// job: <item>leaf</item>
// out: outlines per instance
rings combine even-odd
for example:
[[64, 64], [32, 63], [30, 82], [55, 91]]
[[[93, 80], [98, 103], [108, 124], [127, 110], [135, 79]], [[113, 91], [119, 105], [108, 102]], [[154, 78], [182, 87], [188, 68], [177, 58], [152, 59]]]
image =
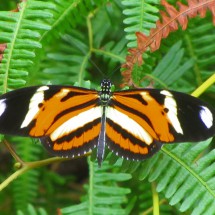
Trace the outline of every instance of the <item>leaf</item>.
[[[181, 212], [187, 211], [188, 209], [192, 211], [192, 214], [207, 214], [206, 211], [212, 211], [214, 207], [215, 189], [211, 182], [214, 180], [214, 169], [215, 149], [201, 157], [199, 157], [208, 147], [212, 139], [209, 140], [195, 144], [193, 143], [188, 143], [168, 145], [163, 146], [162, 151], [152, 158], [141, 164], [136, 171], [140, 173], [139, 176], [140, 180], [144, 180], [147, 176], [150, 183], [156, 181], [157, 185], [157, 191], [163, 193], [168, 200], [170, 205], [178, 205]], [[200, 198], [203, 203], [203, 205], [199, 203]], [[199, 210], [195, 210], [197, 206]]]
[[16, 72], [23, 71], [27, 72], [27, 68], [29, 68], [33, 63], [32, 59], [35, 55], [33, 51], [34, 49], [41, 48], [41, 44], [37, 41], [43, 31], [49, 30], [51, 27], [44, 22], [44, 17], [48, 18], [53, 17], [51, 13], [46, 10], [49, 9], [54, 9], [54, 5], [51, 3], [46, 3], [34, 0], [27, 2], [23, 1], [23, 2], [19, 4], [17, 12], [10, 12], [0, 11], [0, 31], [3, 32], [3, 36], [0, 40], [5, 40], [7, 47], [4, 52], [3, 58], [1, 64], [0, 72], [2, 74], [1, 92], [6, 92], [12, 88], [16, 88], [24, 85], [26, 76], [25, 74], [23, 77], [21, 72], [19, 78], [14, 78], [12, 73]]
[[47, 215], [49, 214], [45, 211], [46, 210], [42, 208], [36, 209], [33, 205], [29, 204], [28, 204], [26, 212], [20, 211], [20, 209], [17, 213], [17, 215], [23, 215], [27, 214], [34, 215]]
[[111, 164], [110, 166], [106, 160], [102, 164], [102, 168], [99, 168], [97, 163], [89, 161], [90, 171], [90, 179], [89, 184], [85, 185], [85, 189], [87, 193], [82, 199], [81, 203], [77, 205], [71, 206], [61, 209], [62, 215], [73, 214], [81, 214], [79, 213], [86, 214], [129, 214], [130, 210], [126, 210], [121, 207], [123, 203], [127, 202], [126, 197], [127, 194], [130, 193], [130, 189], [123, 187], [119, 187], [116, 182], [123, 182], [128, 180], [132, 177], [127, 173], [117, 173], [109, 172], [113, 167]]
[[168, 52], [162, 59], [152, 73], [152, 76], [154, 76], [160, 80], [160, 81], [165, 83], [168, 86], [176, 82], [185, 72], [189, 71], [190, 68], [192, 68], [194, 61], [191, 59], [187, 61], [181, 65], [183, 59], [184, 53], [184, 49], [181, 47], [182, 43], [183, 42], [179, 41], [170, 48]]
[[127, 33], [126, 40], [127, 38], [130, 42], [126, 45], [129, 47], [136, 47], [137, 43], [136, 42], [135, 32], [144, 32], [145, 35], [149, 35], [150, 29], [155, 27], [155, 23], [158, 19], [158, 10], [156, 6], [160, 2], [156, 0], [156, 1], [151, 2], [153, 1], [148, 0], [144, 1], [139, 1], [125, 0], [121, 2], [125, 7], [124, 11], [123, 9], [123, 14], [126, 16], [123, 22], [123, 23], [127, 25], [126, 29], [125, 27], [125, 32]]
[[178, 2], [177, 3], [179, 6], [179, 10], [177, 10], [171, 5], [164, 0], [162, 0], [161, 3], [165, 8], [165, 12], [161, 11], [160, 10], [162, 21], [158, 20], [156, 23], [156, 28], [151, 29], [149, 36], [147, 36], [141, 32], [136, 32], [137, 40], [137, 48], [129, 49], [129, 54], [126, 58], [126, 62], [122, 66], [125, 80], [129, 85], [133, 84], [131, 73], [133, 68], [135, 64], [142, 65], [143, 61], [142, 58], [142, 54], [146, 52], [148, 47], [153, 52], [159, 48], [162, 38], [166, 38], [169, 34], [171, 32], [178, 30], [179, 24], [184, 31], [187, 27], [188, 18], [192, 18], [197, 16], [199, 14], [202, 19], [204, 17], [207, 9], [211, 10], [214, 17], [214, 11], [215, 3], [209, 0], [204, 2], [200, 1], [188, 0], [188, 6]]

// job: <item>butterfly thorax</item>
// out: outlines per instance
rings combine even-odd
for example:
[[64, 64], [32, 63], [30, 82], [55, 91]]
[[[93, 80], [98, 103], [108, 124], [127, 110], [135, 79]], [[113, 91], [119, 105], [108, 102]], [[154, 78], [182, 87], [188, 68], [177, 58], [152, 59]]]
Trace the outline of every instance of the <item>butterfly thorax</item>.
[[101, 88], [99, 92], [100, 99], [101, 103], [102, 106], [106, 106], [110, 100], [112, 95], [111, 88], [112, 86], [112, 82], [109, 80], [104, 79], [101, 83]]
[[100, 104], [102, 108], [101, 126], [101, 128], [98, 139], [97, 151], [97, 155], [98, 165], [101, 166], [102, 161], [104, 157], [106, 140], [106, 109], [111, 99], [112, 95], [111, 88], [112, 84], [110, 80], [103, 80], [100, 86], [101, 88], [99, 92], [100, 102]]

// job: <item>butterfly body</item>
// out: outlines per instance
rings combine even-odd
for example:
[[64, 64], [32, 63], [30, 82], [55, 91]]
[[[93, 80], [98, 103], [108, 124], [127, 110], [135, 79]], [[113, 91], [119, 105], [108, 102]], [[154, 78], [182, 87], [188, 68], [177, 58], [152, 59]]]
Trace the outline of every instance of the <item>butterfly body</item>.
[[39, 138], [44, 146], [53, 154], [58, 156], [71, 157], [83, 155], [97, 146], [97, 156], [99, 165], [102, 162], [106, 145], [114, 152], [118, 155], [128, 159], [139, 160], [145, 159], [151, 156], [160, 149], [163, 144], [192, 141], [195, 142], [204, 140], [215, 135], [215, 110], [203, 101], [188, 95], [181, 93], [172, 91], [153, 89], [137, 89], [111, 92], [111, 82], [108, 80], [104, 80], [101, 85], [101, 90], [99, 91], [77, 87], [55, 86], [57, 85], [29, 87], [13, 91], [0, 96], [0, 133], [4, 134], [13, 135], [27, 136]]

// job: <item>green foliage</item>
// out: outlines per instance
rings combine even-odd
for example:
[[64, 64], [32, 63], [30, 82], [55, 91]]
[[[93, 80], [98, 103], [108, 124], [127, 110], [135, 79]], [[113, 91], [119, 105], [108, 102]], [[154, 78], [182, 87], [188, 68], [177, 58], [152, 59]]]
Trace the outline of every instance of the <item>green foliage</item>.
[[123, 13], [126, 17], [123, 22], [129, 27], [125, 27], [125, 32], [127, 32], [126, 38], [131, 42], [128, 43], [128, 47], [134, 47], [137, 45], [136, 40], [135, 32], [142, 32], [148, 35], [150, 30], [155, 27], [155, 23], [158, 19], [158, 13], [159, 11], [157, 5], [158, 7], [159, 1], [157, 0], [153, 1], [149, 0], [143, 1], [137, 1], [125, 0], [121, 3], [126, 7], [124, 8]]
[[[213, 150], [209, 153], [206, 151], [211, 143], [211, 139], [206, 141], [195, 144], [191, 143], [186, 143], [179, 145], [170, 145], [162, 147], [162, 153], [157, 154], [145, 162], [141, 163], [137, 162], [125, 161], [122, 167], [125, 170], [130, 172], [138, 177], [140, 181], [144, 180], [144, 185], [140, 182], [135, 185], [137, 190], [141, 190], [148, 185], [146, 179], [151, 183], [156, 181], [157, 186], [156, 191], [164, 196], [168, 201], [170, 205], [177, 205], [177, 208], [182, 212], [189, 210], [191, 214], [208, 214], [208, 211], [214, 211], [214, 201], [215, 191], [213, 183], [214, 181], [214, 170], [215, 151]], [[146, 209], [147, 202], [151, 197], [151, 192], [145, 190], [144, 192], [137, 191], [139, 200], [138, 204], [142, 209]], [[201, 205], [201, 202], [205, 202], [206, 204]], [[131, 167], [135, 164], [135, 168]]]
[[155, 68], [151, 75], [153, 76], [151, 77], [155, 77], [155, 81], [158, 79], [161, 84], [159, 84], [163, 87], [171, 86], [169, 87], [171, 87], [175, 90], [181, 91], [180, 86], [177, 82], [177, 80], [181, 78], [181, 76], [192, 68], [194, 63], [192, 58], [184, 62], [183, 60], [184, 54], [184, 48], [182, 48], [182, 43], [183, 42], [179, 41], [171, 47], [165, 56], [163, 57]]
[[[95, 0], [53, 0], [43, 1], [31, 0], [23, 1], [19, 4], [17, 12], [9, 11], [15, 9], [14, 1], [8, 1], [4, 4], [0, 1], [1, 8], [0, 15], [0, 43], [7, 45], [3, 53], [0, 65], [0, 92], [4, 92], [27, 85], [48, 84], [65, 84], [96, 88], [103, 77], [110, 77], [118, 89], [121, 82], [119, 67], [125, 60], [128, 48], [137, 46], [135, 32], [139, 31], [149, 34], [150, 29], [154, 27], [159, 17], [160, 1], [139, 1], [128, 0], [120, 2], [116, 0], [105, 1]], [[160, 214], [180, 214], [184, 212], [191, 214], [213, 214], [215, 195], [214, 188], [214, 165], [215, 155], [209, 144], [210, 140], [196, 144], [189, 143], [164, 146], [161, 151], [151, 158], [143, 162], [129, 162], [110, 154], [99, 169], [96, 162], [86, 161], [82, 158], [65, 162], [52, 164], [48, 167], [31, 170], [15, 180], [11, 186], [7, 186], [7, 192], [1, 191], [0, 198], [3, 206], [0, 206], [0, 214], [6, 215], [11, 214], [56, 214], [57, 209], [63, 214], [136, 214], [141, 213], [149, 214], [153, 211], [160, 210]], [[153, 53], [144, 53], [144, 65], [135, 67], [132, 74], [134, 81], [143, 87], [153, 82], [153, 86], [171, 89], [189, 93], [214, 74], [214, 27], [211, 22], [211, 17], [209, 13], [204, 19], [196, 18], [190, 21], [187, 31], [178, 30], [162, 41], [160, 49]], [[38, 161], [49, 156], [44, 153], [40, 143], [35, 143], [30, 139], [6, 137], [16, 146], [15, 150], [24, 162]], [[214, 85], [204, 93], [204, 99], [213, 104], [215, 89]], [[5, 174], [0, 173], [1, 182], [13, 171], [11, 164], [4, 165], [11, 168]]]
[[27, 75], [27, 70], [33, 63], [33, 59], [35, 55], [34, 49], [41, 48], [42, 46], [38, 40], [42, 32], [52, 29], [50, 28], [52, 27], [45, 23], [45, 19], [51, 18], [53, 14], [46, 10], [49, 9], [54, 9], [54, 5], [51, 3], [47, 3], [39, 1], [30, 1], [26, 2], [24, 1], [19, 4], [19, 8], [20, 12], [0, 12], [0, 42], [9, 44], [7, 48], [4, 53], [4, 57], [1, 63], [1, 80], [0, 84], [1, 88], [1, 92], [5, 92], [8, 90], [22, 86], [25, 84], [25, 80], [24, 80]]
[[[129, 214], [129, 207], [122, 209], [122, 204], [128, 203], [128, 199], [126, 198], [126, 194], [130, 193], [130, 189], [118, 185], [119, 182], [123, 182], [129, 180], [131, 177], [131, 175], [127, 173], [119, 173], [116, 168], [119, 164], [114, 165], [109, 165], [107, 161], [103, 162], [102, 169], [98, 167], [97, 163], [89, 161], [89, 171], [90, 173], [89, 184], [85, 186], [86, 195], [82, 199], [82, 203], [74, 206], [70, 206], [62, 209], [62, 215], [75, 214]], [[117, 171], [115, 174], [113, 170]]]
[[[184, 35], [184, 40], [187, 48], [187, 52], [189, 57], [192, 57], [195, 62], [193, 68], [193, 73], [195, 74], [194, 79], [195, 79], [197, 84], [200, 84], [204, 82], [211, 73], [211, 68], [213, 67], [215, 58], [214, 54], [215, 50], [215, 46], [214, 46], [213, 42], [215, 38], [214, 31], [214, 27], [212, 23], [207, 21], [207, 19], [205, 20], [195, 19], [191, 24], [191, 28], [187, 30], [189, 31]], [[212, 92], [214, 92], [214, 90], [215, 86], [213, 84], [208, 90]], [[206, 32], [208, 32], [211, 31], [210, 35]], [[199, 22], [201, 22], [201, 25], [198, 25]], [[195, 26], [194, 28], [192, 27]]]
[[29, 204], [26, 209], [27, 209], [26, 212], [20, 211], [20, 209], [17, 213], [17, 215], [24, 215], [28, 214], [33, 215], [48, 215], [48, 213], [44, 210], [46, 209], [41, 208], [37, 209], [35, 208], [30, 204]]
[[[21, 210], [26, 213], [27, 213], [26, 209], [28, 208], [28, 203], [33, 202], [35, 202], [34, 201], [38, 195], [39, 183], [39, 174], [40, 174], [38, 169], [34, 169], [24, 174], [16, 180], [14, 182], [12, 185], [13, 193], [13, 202], [16, 209], [17, 210]], [[40, 159], [41, 159], [41, 154], [42, 150], [40, 144], [33, 143], [32, 139], [20, 138], [21, 137], [18, 137], [10, 139], [11, 143], [16, 143], [16, 153], [25, 161], [36, 161]]]

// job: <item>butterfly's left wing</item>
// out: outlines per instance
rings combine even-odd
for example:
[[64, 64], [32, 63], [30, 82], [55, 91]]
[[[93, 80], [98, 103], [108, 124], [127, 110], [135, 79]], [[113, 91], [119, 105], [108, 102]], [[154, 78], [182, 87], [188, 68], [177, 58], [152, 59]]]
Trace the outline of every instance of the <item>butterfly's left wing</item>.
[[107, 123], [106, 127], [107, 141], [109, 148], [118, 154], [129, 159], [144, 159], [151, 156], [160, 149], [163, 143], [169, 143], [193, 141], [199, 141], [204, 140], [215, 135], [215, 110], [202, 101], [189, 95], [177, 92], [153, 89], [143, 89], [141, 90], [130, 90], [115, 92], [112, 97], [107, 110]]
[[101, 124], [101, 109], [99, 105], [99, 97], [97, 91], [76, 87], [70, 87], [49, 85], [51, 86], [29, 87], [15, 90], [0, 96], [0, 133], [4, 134], [35, 137], [40, 138], [44, 146], [53, 154], [59, 156], [65, 156], [72, 157], [76, 155], [80, 155], [85, 153], [96, 146]]

